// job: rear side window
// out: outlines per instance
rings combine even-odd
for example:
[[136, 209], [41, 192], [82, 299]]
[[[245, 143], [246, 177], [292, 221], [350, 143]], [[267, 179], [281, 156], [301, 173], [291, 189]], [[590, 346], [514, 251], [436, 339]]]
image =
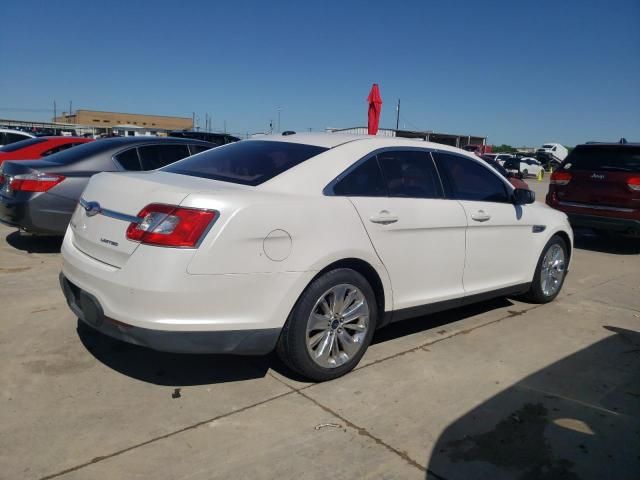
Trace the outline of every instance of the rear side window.
[[564, 170], [583, 170], [612, 171], [631, 172], [636, 173], [640, 172], [640, 147], [632, 146], [597, 146], [578, 146], [570, 153], [563, 164]]
[[122, 168], [129, 171], [141, 171], [141, 166], [138, 155], [137, 148], [131, 148], [115, 156], [115, 160], [119, 163]]
[[144, 170], [153, 170], [164, 167], [177, 161], [189, 156], [190, 154], [187, 144], [181, 145], [154, 145], [139, 147], [139, 153], [143, 171]]
[[188, 158], [162, 169], [163, 171], [192, 176], [254, 186], [258, 185], [305, 161], [327, 150], [327, 148], [309, 145], [285, 142], [258, 140], [242, 141], [211, 149], [199, 155]]
[[466, 158], [459, 155], [438, 152], [434, 154], [439, 171], [443, 176], [447, 197], [452, 199], [478, 201], [501, 202], [510, 203], [510, 196], [504, 182], [496, 173], [471, 159]]
[[[0, 152], [13, 152], [23, 148], [29, 147], [47, 141], [43, 138], [28, 138], [30, 139], [23, 140], [6, 145], [0, 148]], [[4, 133], [0, 133], [0, 135], [4, 135]]]
[[344, 177], [337, 181], [333, 188], [333, 194], [341, 196], [361, 196], [374, 197], [387, 196], [388, 192], [376, 158], [375, 156], [363, 162], [352, 170], [347, 173]]
[[386, 180], [389, 196], [394, 197], [425, 198], [441, 198], [442, 194], [438, 175], [429, 153], [416, 151], [386, 151], [378, 155], [378, 162]]

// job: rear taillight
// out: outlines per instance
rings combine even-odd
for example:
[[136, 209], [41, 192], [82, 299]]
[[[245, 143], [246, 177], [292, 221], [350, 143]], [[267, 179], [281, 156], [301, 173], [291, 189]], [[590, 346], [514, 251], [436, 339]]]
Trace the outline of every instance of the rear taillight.
[[9, 177], [9, 188], [14, 191], [37, 192], [45, 192], [62, 182], [65, 178], [64, 176], [35, 171], [27, 174], [21, 174]]
[[632, 177], [627, 180], [627, 184], [630, 189], [634, 191], [640, 191], [640, 177]]
[[564, 171], [557, 171], [553, 172], [550, 178], [550, 184], [557, 185], [567, 185], [570, 181], [572, 177], [571, 173]]
[[137, 216], [141, 221], [137, 223], [131, 223], [127, 229], [126, 235], [127, 239], [146, 244], [163, 246], [191, 248], [196, 246], [207, 229], [216, 220], [219, 215], [217, 211], [192, 208], [187, 208], [162, 204], [150, 204], [141, 210]]

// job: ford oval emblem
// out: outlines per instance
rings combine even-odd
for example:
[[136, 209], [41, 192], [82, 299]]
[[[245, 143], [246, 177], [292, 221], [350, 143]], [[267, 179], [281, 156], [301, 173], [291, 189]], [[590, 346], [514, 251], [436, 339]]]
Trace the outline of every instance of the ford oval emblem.
[[94, 201], [83, 204], [83, 206], [86, 212], [86, 215], [90, 217], [94, 216], [101, 212], [101, 207], [99, 203]]

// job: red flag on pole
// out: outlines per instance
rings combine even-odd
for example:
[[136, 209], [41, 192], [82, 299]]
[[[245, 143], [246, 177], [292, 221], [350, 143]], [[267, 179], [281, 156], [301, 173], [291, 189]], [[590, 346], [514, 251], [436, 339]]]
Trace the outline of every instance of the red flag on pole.
[[372, 135], [376, 135], [379, 127], [379, 122], [382, 104], [382, 100], [379, 89], [378, 84], [374, 83], [372, 87], [367, 100], [369, 105], [368, 110], [368, 134]]

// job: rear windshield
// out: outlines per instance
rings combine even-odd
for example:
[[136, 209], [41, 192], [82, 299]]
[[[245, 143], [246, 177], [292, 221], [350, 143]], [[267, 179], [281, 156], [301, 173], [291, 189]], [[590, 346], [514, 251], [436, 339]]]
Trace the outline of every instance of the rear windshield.
[[[47, 162], [53, 162], [64, 165], [69, 165], [93, 155], [109, 150], [114, 147], [116, 139], [100, 139], [92, 142], [81, 144], [73, 148], [56, 153], [46, 157]], [[127, 145], [123, 144], [123, 148]]]
[[327, 150], [327, 148], [309, 145], [285, 142], [252, 140], [235, 143], [209, 150], [177, 162], [160, 170], [162, 171], [247, 185], [256, 186], [309, 159]]
[[563, 164], [564, 170], [598, 170], [605, 171], [640, 172], [640, 147], [634, 146], [577, 146], [569, 155]]
[[47, 141], [43, 138], [28, 138], [28, 139], [12, 143], [8, 145], [4, 146], [0, 148], [0, 152], [13, 152], [23, 148], [35, 145]]
[[519, 169], [520, 165], [520, 161], [516, 159], [509, 159], [508, 161], [507, 159], [503, 165], [505, 169]]

